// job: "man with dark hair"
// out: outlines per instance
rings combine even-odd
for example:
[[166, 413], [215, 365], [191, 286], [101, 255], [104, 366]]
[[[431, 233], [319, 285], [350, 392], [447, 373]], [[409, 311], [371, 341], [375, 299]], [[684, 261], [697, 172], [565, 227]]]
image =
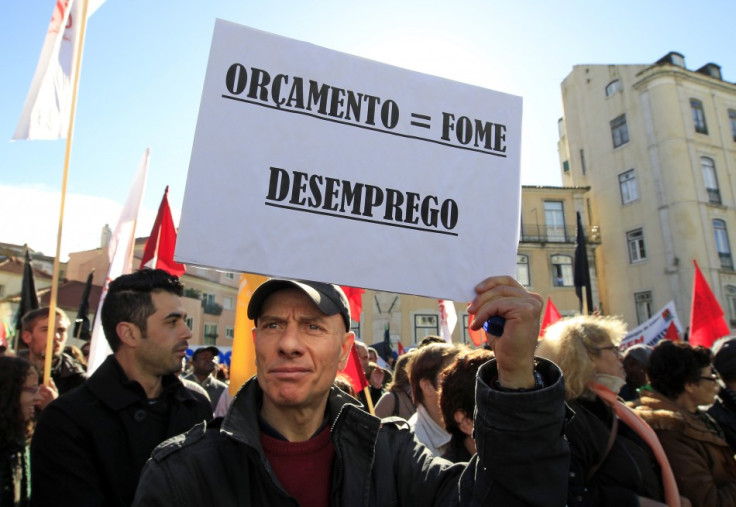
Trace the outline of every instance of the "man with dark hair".
[[90, 505], [123, 506], [132, 502], [141, 469], [155, 447], [164, 440], [187, 430], [197, 423], [211, 418], [212, 410], [208, 400], [184, 387], [175, 375], [181, 368], [191, 334], [185, 322], [186, 314], [181, 300], [182, 286], [177, 277], [160, 270], [144, 270], [118, 277], [110, 285], [101, 313], [105, 335], [113, 351], [90, 377], [83, 386], [51, 403], [44, 411], [36, 428], [31, 447], [33, 501], [35, 505]]
[[453, 362], [440, 372], [440, 404], [442, 416], [446, 429], [452, 437], [449, 445], [442, 457], [452, 462], [469, 461], [476, 452], [476, 446], [473, 437], [473, 418], [475, 406], [475, 387], [477, 372], [480, 367], [491, 359], [493, 355], [490, 351], [483, 349], [479, 349], [458, 355]]
[[713, 348], [715, 354], [713, 364], [724, 385], [720, 389], [715, 401], [712, 406], [708, 409], [708, 413], [717, 421], [723, 430], [727, 441], [733, 453], [736, 453], [736, 338], [728, 337], [717, 342]]
[[622, 362], [626, 377], [626, 383], [618, 393], [620, 397], [626, 401], [635, 401], [639, 399], [639, 394], [638, 389], [644, 386], [648, 383], [646, 372], [649, 362], [649, 358], [653, 349], [650, 345], [638, 344], [628, 348], [624, 353]]
[[194, 382], [195, 382], [205, 390], [209, 397], [214, 412], [221, 395], [229, 387], [225, 383], [217, 379], [213, 374], [217, 366], [217, 358], [219, 358], [219, 349], [213, 346], [197, 348], [192, 355], [192, 372], [182, 378]]
[[[64, 351], [70, 322], [65, 312], [57, 307], [53, 327], [53, 343], [51, 369], [51, 376], [53, 383], [52, 387], [42, 386], [39, 390], [41, 400], [38, 406], [42, 409], [57, 397], [84, 383], [86, 379], [85, 368], [76, 360]], [[28, 348], [18, 352], [18, 356], [28, 360], [42, 375], [44, 371], [49, 322], [49, 306], [28, 311], [22, 318], [22, 332], [21, 339]]]
[[530, 293], [509, 276], [486, 279], [476, 287], [477, 297], [468, 309], [477, 317], [471, 325], [476, 330], [494, 314], [506, 318], [502, 337], [488, 336], [498, 358], [480, 367], [477, 384], [478, 407], [475, 425], [478, 453], [469, 463], [453, 465], [426, 449], [399, 418], [381, 420], [365, 412], [354, 399], [333, 386], [336, 373], [345, 367], [353, 344], [348, 300], [338, 285], [315, 282], [271, 279], [253, 291], [247, 314], [256, 323], [253, 331], [257, 373], [238, 393], [220, 427], [208, 429], [204, 423], [158, 447], [143, 472], [134, 504], [140, 506], [198, 506], [211, 504], [214, 497], [220, 505], [259, 506], [330, 505], [361, 506], [564, 505], [570, 454], [562, 432], [565, 414], [564, 389], [559, 369], [547, 360], [533, 358], [543, 301], [539, 295]]

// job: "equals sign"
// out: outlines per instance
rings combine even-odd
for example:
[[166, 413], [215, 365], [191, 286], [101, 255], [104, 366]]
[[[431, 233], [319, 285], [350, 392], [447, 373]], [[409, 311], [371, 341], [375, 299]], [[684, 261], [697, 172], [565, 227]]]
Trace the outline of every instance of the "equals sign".
[[430, 124], [427, 122], [431, 121], [431, 117], [427, 115], [418, 114], [414, 113], [411, 113], [411, 117], [414, 119], [423, 120], [426, 122], [423, 122], [412, 120], [411, 125], [425, 128], [430, 129]]

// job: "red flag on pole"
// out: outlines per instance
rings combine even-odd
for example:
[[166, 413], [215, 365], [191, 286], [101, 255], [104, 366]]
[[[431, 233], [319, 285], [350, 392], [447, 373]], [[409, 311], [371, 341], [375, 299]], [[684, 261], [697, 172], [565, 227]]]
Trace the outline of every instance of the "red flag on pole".
[[484, 342], [487, 341], [485, 337], [485, 333], [482, 328], [478, 330], [471, 330], [470, 325], [474, 319], [474, 315], [469, 313], [468, 318], [468, 333], [475, 346], [478, 347]]
[[406, 352], [401, 342], [399, 341], [397, 344], [397, 348], [398, 356], [400, 356], [406, 353]]
[[547, 301], [547, 305], [540, 329], [539, 336], [541, 338], [543, 337], [545, 329], [550, 325], [556, 322], [561, 319], [561, 315], [549, 297], [548, 297]]
[[675, 342], [679, 341], [679, 337], [678, 333], [677, 328], [674, 323], [674, 321], [672, 321], [669, 325], [665, 334], [664, 339], [669, 340]]
[[180, 276], [185, 273], [186, 267], [182, 264], [174, 261], [174, 254], [176, 243], [177, 233], [173, 221], [168, 201], [168, 185], [166, 188], [151, 233], [145, 244], [142, 258], [140, 268], [148, 267], [154, 269], [161, 269], [175, 276]]
[[360, 322], [360, 318], [362, 311], [362, 294], [365, 292], [364, 289], [345, 286], [340, 286], [347, 297], [350, 307], [351, 320], [358, 322]]
[[353, 344], [345, 369], [339, 372], [348, 376], [356, 393], [360, 393], [365, 388], [369, 385], [366, 377], [361, 365], [356, 346]]
[[724, 318], [724, 313], [698, 266], [694, 259], [695, 272], [690, 319], [690, 342], [693, 346], [700, 345], [710, 348], [717, 339], [730, 334], [730, 330]]

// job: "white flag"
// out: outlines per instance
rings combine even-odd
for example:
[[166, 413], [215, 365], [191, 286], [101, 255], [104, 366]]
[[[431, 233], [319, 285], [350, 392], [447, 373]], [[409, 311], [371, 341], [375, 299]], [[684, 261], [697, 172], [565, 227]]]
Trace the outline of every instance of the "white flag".
[[133, 256], [136, 223], [146, 184], [150, 149], [146, 149], [141, 161], [128, 197], [108, 246], [109, 267], [99, 302], [90, 341], [90, 353], [88, 361], [88, 372], [90, 376], [112, 351], [104, 335], [101, 320], [101, 310], [111, 281], [121, 275], [131, 273]]
[[[70, 112], [72, 99], [74, 59], [81, 35], [80, 27], [85, 0], [57, 0], [52, 17], [33, 79], [14, 135], [12, 140], [31, 139], [61, 139], [66, 137], [70, 119]], [[105, 0], [86, 0], [88, 4], [88, 18]]]
[[448, 343], [452, 343], [452, 334], [457, 323], [457, 313], [453, 302], [448, 300], [438, 300], [439, 304], [441, 321], [441, 337]]

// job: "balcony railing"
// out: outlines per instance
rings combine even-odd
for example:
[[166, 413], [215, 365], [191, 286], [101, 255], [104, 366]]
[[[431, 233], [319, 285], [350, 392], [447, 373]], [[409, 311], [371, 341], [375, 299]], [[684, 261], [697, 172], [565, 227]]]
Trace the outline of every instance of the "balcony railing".
[[[523, 223], [521, 231], [521, 242], [532, 243], [576, 243], [577, 226], [569, 226], [562, 228], [554, 228], [539, 224], [533, 224]], [[597, 225], [593, 225], [585, 231], [586, 239], [587, 243], [594, 244], [601, 244], [600, 230]]]

